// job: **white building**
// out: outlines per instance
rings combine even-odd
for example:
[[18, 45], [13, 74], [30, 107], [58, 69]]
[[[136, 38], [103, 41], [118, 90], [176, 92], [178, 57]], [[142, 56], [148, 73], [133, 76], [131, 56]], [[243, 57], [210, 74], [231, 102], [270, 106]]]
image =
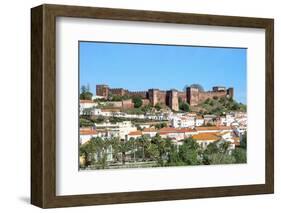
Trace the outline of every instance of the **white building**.
[[232, 114], [228, 114], [224, 117], [221, 117], [220, 120], [220, 125], [227, 126], [231, 126], [232, 123], [235, 122], [235, 118]]
[[202, 117], [196, 117], [195, 124], [196, 127], [201, 126], [205, 125], [204, 124], [204, 118]]
[[195, 117], [186, 116], [182, 116], [178, 117], [179, 116], [174, 116], [172, 120], [172, 127], [177, 128], [193, 128], [195, 125]]
[[91, 100], [80, 100], [79, 106], [80, 110], [80, 115], [87, 113], [84, 111], [88, 109], [89, 109], [89, 110], [94, 107], [97, 106], [97, 103], [95, 103]]
[[80, 128], [80, 144], [83, 144], [91, 140], [91, 138], [93, 138], [98, 137], [98, 133], [95, 129], [91, 128]]
[[132, 125], [131, 121], [124, 121], [122, 122], [112, 123], [108, 122], [102, 123], [101, 124], [95, 123], [94, 126], [95, 129], [104, 129], [108, 133], [108, 137], [120, 137], [121, 139], [125, 139], [126, 137], [130, 132], [137, 131], [137, 129], [136, 127]]
[[142, 131], [143, 135], [145, 135], [150, 137], [154, 137], [157, 133], [157, 130], [153, 128], [146, 128]]
[[200, 133], [192, 136], [192, 138], [196, 140], [196, 141], [203, 149], [207, 148], [207, 146], [211, 143], [219, 141], [222, 138], [218, 136], [214, 133], [210, 132], [205, 132], [207, 133]]
[[132, 131], [134, 132], [130, 132], [127, 136], [127, 139], [130, 140], [131, 138], [135, 139], [142, 136], [142, 132], [140, 131]]

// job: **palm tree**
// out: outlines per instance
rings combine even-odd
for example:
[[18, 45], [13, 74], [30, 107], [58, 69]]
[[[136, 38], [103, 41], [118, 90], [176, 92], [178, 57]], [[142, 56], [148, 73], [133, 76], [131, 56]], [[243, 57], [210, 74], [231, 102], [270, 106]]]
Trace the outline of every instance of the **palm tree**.
[[144, 135], [143, 135], [137, 139], [137, 143], [139, 147], [140, 146], [142, 150], [142, 161], [145, 161], [145, 153], [148, 146], [150, 142], [148, 137]]
[[158, 134], [156, 134], [156, 136], [152, 138], [151, 143], [155, 144], [157, 146], [159, 154], [158, 162], [160, 166], [164, 166], [165, 162], [165, 161], [167, 158], [168, 154], [170, 151], [172, 147], [172, 143], [170, 139], [164, 139]]
[[122, 156], [122, 164], [124, 165], [126, 161], [126, 153], [131, 150], [131, 147], [129, 142], [125, 140], [124, 141], [120, 141], [118, 148], [119, 146], [119, 152], [121, 152]]
[[115, 137], [113, 138], [112, 138], [109, 140], [112, 148], [112, 153], [114, 161], [117, 162], [119, 161], [119, 146], [118, 148], [120, 141], [120, 139]]
[[97, 164], [97, 166], [102, 168], [103, 170], [107, 165], [107, 153], [108, 143], [106, 143], [106, 141], [99, 137], [95, 137], [97, 138], [92, 138], [90, 142], [92, 143], [93, 155], [94, 153], [96, 158]]
[[133, 157], [135, 163], [136, 161], [136, 140], [134, 138], [130, 138], [128, 142], [130, 145], [131, 149], [133, 152]]

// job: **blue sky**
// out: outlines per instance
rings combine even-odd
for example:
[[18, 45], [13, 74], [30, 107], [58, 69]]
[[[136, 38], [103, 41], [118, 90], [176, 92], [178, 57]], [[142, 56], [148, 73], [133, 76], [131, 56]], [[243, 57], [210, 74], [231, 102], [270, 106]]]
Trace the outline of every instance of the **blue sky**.
[[246, 104], [246, 58], [247, 50], [242, 48], [224, 48], [185, 46], [165, 45], [153, 45], [118, 43], [86, 42], [79, 42], [80, 52], [79, 57], [80, 61], [80, 86], [89, 84], [91, 90], [95, 95], [95, 84], [106, 84], [113, 88], [117, 88], [122, 87], [134, 91], [139, 91], [146, 90], [150, 88], [157, 88], [165, 90], [174, 88], [175, 89], [182, 90], [187, 85], [197, 83], [202, 85], [205, 90], [211, 90], [213, 86], [219, 86], [234, 87], [235, 100]]

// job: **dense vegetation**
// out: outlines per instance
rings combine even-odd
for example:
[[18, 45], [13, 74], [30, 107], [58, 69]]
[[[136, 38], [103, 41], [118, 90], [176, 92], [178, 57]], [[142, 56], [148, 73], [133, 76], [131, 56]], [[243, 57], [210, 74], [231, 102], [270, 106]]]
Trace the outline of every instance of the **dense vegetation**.
[[190, 111], [190, 107], [188, 103], [181, 100], [183, 99], [180, 97], [178, 99], [179, 106], [179, 110], [185, 112], [189, 112]]
[[92, 100], [92, 98], [93, 94], [90, 92], [90, 88], [89, 85], [85, 86], [83, 85], [81, 88], [80, 95], [80, 99], [83, 100]]
[[[246, 163], [247, 160], [246, 155], [246, 148], [244, 147], [238, 148], [231, 152], [229, 150], [229, 143], [220, 141], [209, 144], [206, 149], [202, 149], [194, 139], [190, 138], [184, 140], [182, 145], [176, 145], [169, 139], [161, 138], [158, 134], [154, 137], [150, 138], [146, 136], [142, 136], [136, 139], [131, 138], [129, 141], [123, 141], [118, 138], [104, 139], [97, 137], [98, 138], [93, 138], [87, 143], [80, 146], [80, 157], [84, 160], [80, 161], [80, 168], [87, 168], [98, 169], [113, 168], [116, 166], [125, 168], [128, 163], [132, 167], [133, 167], [143, 163], [150, 163], [150, 167], [169, 166], [198, 165], [227, 164], [240, 163]], [[112, 154], [112, 162], [107, 160], [110, 153]], [[246, 145], [246, 137], [244, 137], [245, 143]]]
[[223, 97], [219, 98], [215, 96], [215, 97], [211, 99], [209, 98], [207, 99], [202, 103], [192, 108], [193, 111], [198, 112], [202, 114], [209, 114], [222, 115], [225, 113], [233, 111], [239, 111], [246, 112], [246, 105], [236, 102], [234, 99], [230, 98]]

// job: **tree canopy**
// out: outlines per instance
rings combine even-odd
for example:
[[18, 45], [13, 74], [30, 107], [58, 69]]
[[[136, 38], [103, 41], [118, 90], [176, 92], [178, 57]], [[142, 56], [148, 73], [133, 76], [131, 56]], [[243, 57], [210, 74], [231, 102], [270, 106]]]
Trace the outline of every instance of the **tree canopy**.
[[137, 96], [135, 97], [133, 97], [132, 100], [134, 104], [135, 109], [136, 108], [140, 108], [141, 107], [143, 102], [142, 101], [141, 97]]
[[84, 84], [81, 88], [80, 97], [81, 100], [92, 100], [92, 96], [94, 95], [90, 92], [90, 88], [89, 85], [85, 86]]

